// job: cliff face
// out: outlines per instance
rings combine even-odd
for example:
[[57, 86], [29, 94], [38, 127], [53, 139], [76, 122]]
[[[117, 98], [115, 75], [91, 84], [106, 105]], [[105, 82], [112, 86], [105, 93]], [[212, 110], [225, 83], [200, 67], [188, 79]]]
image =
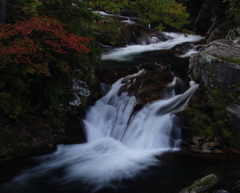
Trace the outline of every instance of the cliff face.
[[190, 125], [193, 129], [195, 134], [201, 135], [216, 136], [218, 140], [223, 142], [224, 146], [239, 150], [240, 144], [240, 130], [238, 126], [240, 125], [240, 117], [239, 113], [240, 107], [240, 97], [239, 99], [240, 90], [240, 29], [234, 16], [232, 4], [224, 3], [220, 1], [215, 1], [215, 6], [212, 5], [213, 1], [204, 0], [198, 16], [195, 22], [196, 31], [207, 34], [206, 35], [205, 41], [207, 45], [205, 49], [199, 53], [191, 55], [189, 68], [192, 78], [201, 85], [201, 88], [197, 95], [193, 98], [190, 107], [191, 107], [186, 113], [190, 121]]
[[234, 29], [238, 26], [240, 21], [238, 17], [239, 17], [238, 11], [239, 7], [239, 3], [237, 2], [232, 3], [232, 1], [212, 0], [201, 0], [197, 1], [191, 0], [186, 0], [182, 2], [187, 8], [187, 10], [190, 14], [190, 23], [189, 28], [197, 32], [198, 33], [206, 36], [206, 42], [208, 43], [214, 40], [225, 38], [229, 31], [229, 30]]

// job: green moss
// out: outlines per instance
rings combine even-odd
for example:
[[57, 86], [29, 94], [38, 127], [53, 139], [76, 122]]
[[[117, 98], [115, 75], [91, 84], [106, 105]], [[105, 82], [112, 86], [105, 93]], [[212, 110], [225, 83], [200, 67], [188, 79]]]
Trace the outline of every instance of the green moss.
[[232, 103], [234, 97], [230, 90], [226, 92], [219, 91], [221, 90], [219, 89], [215, 89], [211, 91], [210, 100], [210, 104], [214, 110], [213, 111], [213, 117], [216, 122], [217, 127], [218, 127], [221, 134], [224, 140], [227, 144], [228, 146], [233, 148], [235, 149], [239, 149], [239, 134], [232, 130], [228, 123], [226, 115], [226, 107], [227, 105]]
[[206, 135], [211, 137], [214, 136], [214, 128], [211, 120], [208, 114], [204, 113], [205, 112], [192, 108], [194, 109], [187, 109], [185, 112], [189, 119], [189, 125], [192, 130], [193, 130], [196, 135], [201, 136], [201, 137]]
[[195, 190], [199, 190], [199, 189], [201, 190], [205, 185], [206, 187], [210, 184], [214, 185], [217, 181], [217, 177], [216, 176], [212, 174], [213, 175], [209, 175], [197, 181], [192, 185], [187, 188], [188, 191], [191, 192], [195, 192]]
[[[214, 89], [209, 92], [204, 89], [202, 89], [198, 96], [194, 96], [191, 100], [190, 107], [186, 112], [186, 113], [189, 118], [189, 126], [193, 131], [195, 135], [202, 136], [210, 136], [208, 137], [214, 136], [215, 132], [216, 131], [222, 135], [223, 139], [228, 147], [238, 150], [240, 149], [240, 140], [239, 142], [240, 137], [238, 132], [232, 130], [227, 120], [226, 111], [226, 106], [233, 103], [234, 98], [239, 95], [233, 90], [237, 90], [235, 88], [239, 86], [239, 84], [229, 86], [229, 90], [223, 93], [219, 88], [215, 87]], [[205, 110], [209, 108], [211, 110]]]
[[240, 65], [240, 58], [233, 58], [226, 56], [220, 56], [219, 58], [223, 60], [228, 61], [234, 63], [238, 65]]

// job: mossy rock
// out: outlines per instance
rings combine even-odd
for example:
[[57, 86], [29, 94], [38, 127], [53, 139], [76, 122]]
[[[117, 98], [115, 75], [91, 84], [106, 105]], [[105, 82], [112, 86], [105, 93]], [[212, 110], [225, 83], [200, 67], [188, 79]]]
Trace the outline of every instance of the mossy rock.
[[187, 187], [180, 191], [180, 193], [192, 193], [201, 192], [208, 189], [218, 183], [218, 179], [215, 174], [211, 174], [209, 175], [208, 175], [196, 181], [191, 185]]

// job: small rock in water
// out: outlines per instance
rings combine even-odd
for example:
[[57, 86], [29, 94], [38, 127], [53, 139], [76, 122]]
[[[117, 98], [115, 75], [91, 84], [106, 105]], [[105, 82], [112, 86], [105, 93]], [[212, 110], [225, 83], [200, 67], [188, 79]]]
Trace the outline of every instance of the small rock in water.
[[219, 190], [215, 193], [230, 193], [228, 191], [224, 190]]
[[178, 193], [192, 193], [201, 192], [208, 189], [213, 186], [218, 182], [218, 178], [213, 174], [209, 174], [211, 175], [208, 175], [196, 181], [191, 185], [185, 188]]

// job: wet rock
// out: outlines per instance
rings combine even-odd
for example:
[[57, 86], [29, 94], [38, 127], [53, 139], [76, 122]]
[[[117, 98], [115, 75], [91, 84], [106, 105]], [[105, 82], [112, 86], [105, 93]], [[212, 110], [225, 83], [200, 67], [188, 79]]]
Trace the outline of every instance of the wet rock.
[[221, 39], [219, 40], [214, 41], [210, 43], [209, 43], [207, 48], [202, 52], [204, 52], [215, 57], [221, 58], [219, 57], [223, 56], [231, 58], [238, 58], [239, 56], [240, 50], [239, 45], [238, 45], [233, 41], [235, 40], [229, 41], [225, 39]]
[[196, 181], [191, 185], [187, 187], [180, 191], [180, 193], [192, 193], [201, 192], [206, 190], [210, 188], [216, 184], [218, 183], [218, 178], [213, 174], [209, 174], [211, 175], [208, 175]]
[[219, 87], [222, 91], [226, 91], [228, 89], [229, 85], [236, 84], [240, 81], [240, 66], [230, 61], [231, 58], [238, 58], [240, 55], [240, 48], [238, 47], [232, 42], [225, 40], [218, 40], [210, 43], [206, 49], [197, 54], [192, 54], [190, 57], [190, 63], [189, 67], [194, 80], [202, 84], [210, 91], [216, 87]]
[[224, 190], [219, 190], [215, 193], [230, 193], [228, 191]]
[[141, 24], [136, 23], [132, 24], [127, 25], [120, 30], [125, 38], [127, 44], [129, 45], [136, 44], [136, 45], [143, 44], [149, 44], [154, 42], [165, 41], [166, 41], [170, 38], [165, 35], [159, 32]]
[[148, 70], [144, 71], [147, 72], [140, 77], [136, 79], [134, 84], [133, 86], [137, 84], [141, 84], [136, 88], [132, 87], [130, 87], [130, 93], [134, 93], [138, 100], [138, 104], [143, 105], [145, 105], [150, 102], [155, 100], [159, 100], [159, 98], [163, 97], [166, 90], [166, 86], [173, 78], [171, 72], [168, 70], [162, 70], [161, 67], [163, 66], [158, 66], [160, 70], [153, 71], [155, 70]]
[[209, 37], [213, 30], [214, 30], [220, 26], [218, 25], [224, 24], [222, 23], [226, 22], [226, 17], [223, 16], [225, 15], [214, 13], [212, 13], [211, 18], [212, 25], [211, 26], [206, 33], [206, 39]]
[[206, 40], [206, 43], [210, 43], [212, 41], [225, 38], [225, 37], [228, 33], [229, 28], [231, 27], [231, 23], [229, 22], [225, 22], [221, 24], [213, 30], [212, 29], [212, 32], [210, 28], [211, 33], [209, 35]]
[[[240, 116], [239, 112], [240, 108], [240, 85], [240, 66], [238, 62], [240, 54], [240, 45], [235, 40], [229, 41], [225, 39], [222, 39], [211, 42], [206, 49], [197, 54], [192, 54], [190, 57], [190, 63], [189, 67], [193, 80], [199, 83], [202, 89], [201, 94], [197, 97], [199, 97], [195, 102], [195, 104], [201, 100], [203, 106], [211, 106], [213, 110], [211, 112], [207, 112], [208, 119], [211, 120], [212, 124], [211, 128], [214, 129], [214, 133], [218, 135], [219, 140], [221, 139], [225, 139], [229, 140], [228, 143], [231, 148], [238, 150], [239, 145], [240, 133]], [[222, 141], [223, 145], [224, 144], [223, 140]], [[228, 128], [226, 132], [226, 128]], [[234, 142], [230, 141], [234, 140]], [[204, 126], [207, 127], [208, 125]]]
[[86, 83], [86, 82], [79, 80], [75, 80], [77, 79], [73, 80], [73, 84], [72, 88], [73, 92], [74, 90], [75, 100], [70, 102], [70, 105], [73, 106], [78, 107], [82, 104], [81, 97], [88, 97], [90, 95], [90, 91], [87, 84]]
[[186, 43], [180, 44], [179, 44], [175, 46], [171, 49], [173, 53], [177, 54], [181, 54], [185, 53], [194, 47], [194, 44], [187, 42]]

